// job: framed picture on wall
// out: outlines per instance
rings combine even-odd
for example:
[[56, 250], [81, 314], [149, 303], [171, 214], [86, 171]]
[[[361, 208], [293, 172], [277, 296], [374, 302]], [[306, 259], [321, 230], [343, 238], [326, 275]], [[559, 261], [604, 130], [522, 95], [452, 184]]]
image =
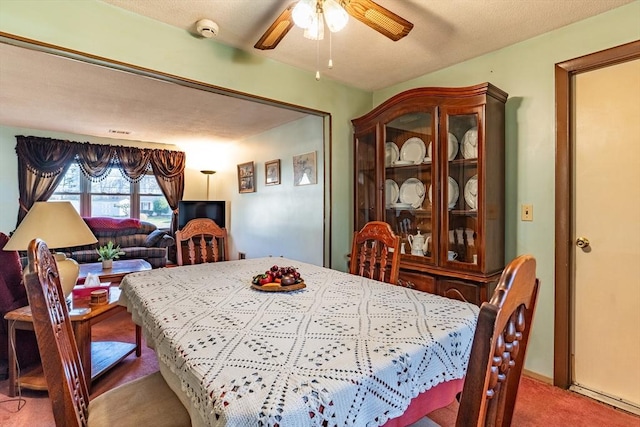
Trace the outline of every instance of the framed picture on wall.
[[254, 167], [254, 162], [248, 162], [237, 165], [238, 171], [238, 175], [239, 193], [244, 193], [255, 192]]
[[265, 162], [265, 185], [277, 185], [281, 183], [280, 174], [280, 159]]
[[317, 183], [316, 154], [316, 151], [312, 152], [293, 156], [294, 184], [297, 186], [315, 184]]

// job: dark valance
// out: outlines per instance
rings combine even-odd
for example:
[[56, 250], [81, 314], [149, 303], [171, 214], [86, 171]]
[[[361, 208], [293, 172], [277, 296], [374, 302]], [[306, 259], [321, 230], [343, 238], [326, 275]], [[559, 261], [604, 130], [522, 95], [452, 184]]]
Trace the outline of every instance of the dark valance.
[[131, 182], [139, 182], [148, 171], [152, 171], [173, 212], [171, 231], [174, 231], [177, 223], [177, 209], [184, 190], [185, 152], [159, 149], [150, 149], [100, 144], [81, 143], [77, 142], [30, 136], [17, 136], [16, 152], [18, 157], [20, 204], [17, 224], [20, 223], [32, 205], [37, 201], [46, 201], [52, 195], [73, 161], [77, 162], [83, 174], [92, 181], [98, 181], [104, 178], [111, 168], [116, 167], [120, 169], [124, 177]]
[[112, 167], [117, 167], [121, 170], [124, 177], [131, 182], [136, 182], [143, 178], [147, 171], [152, 170], [156, 176], [167, 181], [175, 180], [184, 172], [185, 162], [185, 152], [157, 149], [151, 149], [101, 144], [83, 143], [47, 138], [28, 136], [16, 136], [17, 141], [16, 150], [19, 159], [23, 160], [27, 169], [33, 173], [45, 177], [53, 177], [59, 175], [70, 162], [75, 160], [86, 177], [93, 181], [97, 181], [104, 177]]

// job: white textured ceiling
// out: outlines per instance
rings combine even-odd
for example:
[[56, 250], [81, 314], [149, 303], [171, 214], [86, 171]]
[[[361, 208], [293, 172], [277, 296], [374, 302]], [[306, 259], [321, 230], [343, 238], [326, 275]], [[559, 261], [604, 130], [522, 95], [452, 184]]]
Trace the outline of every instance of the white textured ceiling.
[[[329, 71], [324, 65], [328, 57], [328, 39], [323, 40], [321, 47], [321, 73], [333, 79], [365, 90], [377, 90], [513, 44], [628, 3], [633, 0], [374, 0], [379, 4], [413, 23], [414, 27], [407, 37], [395, 43], [351, 17], [344, 30], [333, 35], [332, 46], [334, 67]], [[216, 41], [304, 69], [316, 72], [316, 42], [304, 38], [302, 29], [294, 27], [274, 50], [260, 51], [252, 47], [275, 19], [294, 0], [102, 0], [107, 3], [194, 33], [196, 20], [207, 18], [216, 22], [220, 29]]]
[[[0, 43], [0, 124], [14, 126], [122, 139], [171, 143], [214, 139], [239, 140], [302, 117], [301, 113], [179, 86]], [[334, 35], [332, 42], [334, 66], [332, 70], [321, 69], [324, 76], [366, 90], [373, 90], [401, 82], [532, 37], [630, 2], [624, 0], [376, 0], [379, 4], [412, 22], [414, 27], [407, 37], [395, 43], [351, 17], [346, 29]], [[304, 38], [301, 30], [294, 27], [274, 50], [258, 51], [252, 47], [271, 23], [292, 0], [102, 0], [107, 3], [194, 33], [196, 20], [207, 18], [216, 21], [221, 30], [214, 40], [315, 73], [316, 67], [316, 43]], [[110, 134], [109, 130], [131, 131], [129, 135]], [[326, 39], [322, 47], [326, 55]]]
[[[171, 144], [182, 144], [190, 142], [239, 140], [304, 117], [304, 113], [191, 88], [168, 82], [103, 67], [13, 45], [0, 43], [0, 124], [12, 126], [128, 140], [146, 141]], [[128, 130], [129, 134], [117, 133]]]

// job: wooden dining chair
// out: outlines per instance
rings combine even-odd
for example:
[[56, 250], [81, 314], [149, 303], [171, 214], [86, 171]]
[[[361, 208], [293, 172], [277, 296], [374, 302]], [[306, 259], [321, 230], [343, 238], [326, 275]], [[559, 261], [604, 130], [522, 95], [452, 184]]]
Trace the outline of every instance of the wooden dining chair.
[[[176, 231], [175, 237], [177, 246], [177, 261], [178, 265], [207, 263], [209, 262], [228, 261], [227, 233], [225, 229], [218, 226], [213, 220], [206, 218], [198, 218], [190, 220], [181, 230]], [[188, 251], [185, 257], [185, 251]]]
[[[456, 420], [456, 427], [486, 426], [505, 427], [510, 426], [522, 371], [540, 283], [536, 277], [536, 261], [532, 256], [523, 255], [510, 262], [503, 272], [490, 301], [482, 304], [479, 314], [468, 366]], [[437, 426], [437, 424], [422, 423], [423, 426]]]
[[25, 283], [47, 387], [57, 427], [95, 426], [129, 426], [133, 427], [150, 426], [174, 427], [191, 425], [189, 413], [176, 395], [168, 386], [159, 372], [151, 374], [108, 391], [90, 401], [88, 390], [77, 346], [61, 286], [57, 265], [46, 244], [40, 240], [33, 240], [28, 247], [29, 264], [25, 273]]
[[350, 273], [393, 284], [396, 284], [398, 280], [400, 263], [400, 237], [393, 232], [389, 224], [379, 221], [370, 221], [361, 230], [354, 233], [349, 269]]

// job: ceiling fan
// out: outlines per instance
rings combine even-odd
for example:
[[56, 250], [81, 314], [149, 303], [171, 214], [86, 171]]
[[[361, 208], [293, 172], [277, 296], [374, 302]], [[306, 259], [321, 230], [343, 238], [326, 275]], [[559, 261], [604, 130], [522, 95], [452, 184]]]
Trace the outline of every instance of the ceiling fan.
[[345, 26], [349, 15], [362, 22], [392, 40], [397, 41], [407, 35], [413, 27], [412, 23], [370, 0], [300, 0], [291, 4], [279, 15], [254, 46], [255, 48], [263, 50], [274, 49], [295, 24], [305, 29], [305, 37], [322, 40], [325, 22], [332, 33], [338, 31]]

